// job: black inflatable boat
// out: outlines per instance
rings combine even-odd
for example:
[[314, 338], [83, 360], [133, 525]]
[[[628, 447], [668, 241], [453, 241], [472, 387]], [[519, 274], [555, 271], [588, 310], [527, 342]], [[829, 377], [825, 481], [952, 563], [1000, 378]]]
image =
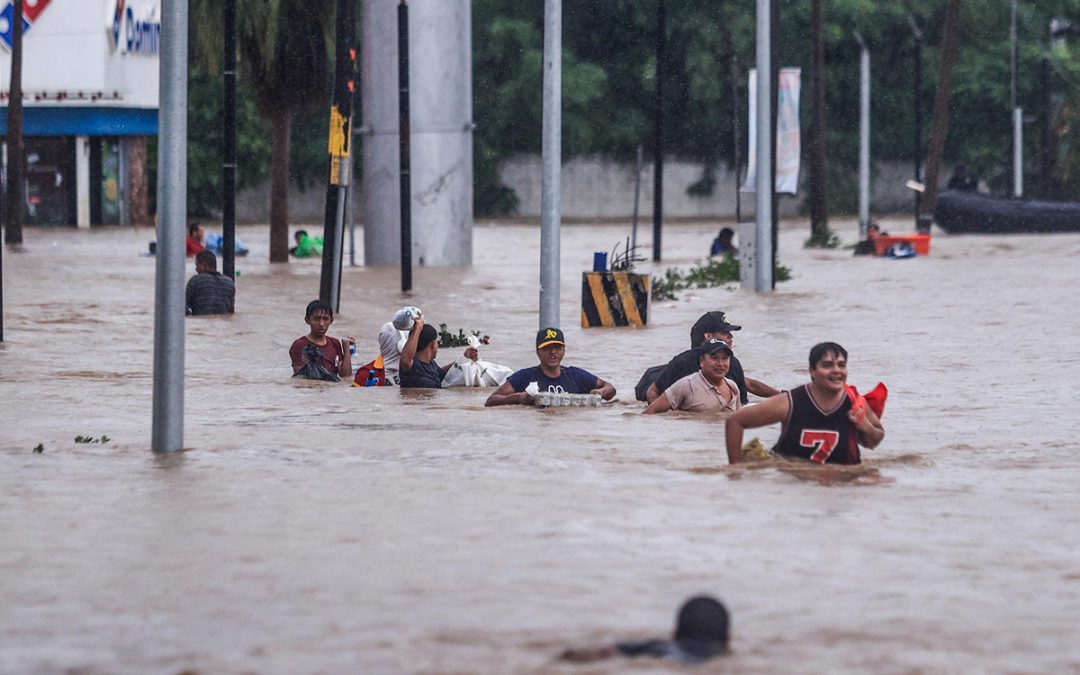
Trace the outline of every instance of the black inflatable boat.
[[945, 231], [951, 233], [1014, 233], [1037, 232], [1080, 232], [1080, 202], [1048, 201], [998, 197], [972, 192], [948, 190], [938, 194], [933, 220]]

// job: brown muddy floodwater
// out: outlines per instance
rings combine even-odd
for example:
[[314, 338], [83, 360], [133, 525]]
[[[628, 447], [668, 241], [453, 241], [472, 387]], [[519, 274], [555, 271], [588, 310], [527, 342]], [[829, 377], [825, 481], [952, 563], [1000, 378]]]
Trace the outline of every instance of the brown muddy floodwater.
[[[236, 316], [187, 319], [185, 452], [158, 457], [150, 452], [154, 259], [141, 256], [151, 232], [29, 230], [25, 252], [3, 254], [5, 343], [0, 346], [0, 673], [364, 673], [669, 672], [670, 663], [614, 661], [583, 668], [555, 662], [564, 646], [665, 634], [682, 599], [702, 591], [722, 597], [733, 613], [732, 654], [694, 672], [757, 673], [1080, 673], [1080, 235], [934, 236], [931, 255], [908, 260], [853, 259], [849, 250], [804, 251], [805, 224], [784, 227], [779, 256], [795, 277], [767, 296], [728, 287], [685, 292], [678, 302], [655, 303], [647, 329], [580, 329], [580, 272], [628, 234], [628, 226], [566, 226], [563, 230], [562, 318], [568, 341], [566, 363], [584, 366], [618, 386], [618, 401], [598, 409], [483, 409], [484, 390], [404, 392], [292, 381], [286, 349], [305, 330], [303, 307], [318, 293], [319, 262], [268, 265], [266, 228], [240, 228], [252, 255], [241, 260]], [[806, 355], [813, 342], [836, 339], [850, 351], [850, 381], [865, 390], [881, 379], [892, 390], [883, 420], [888, 436], [857, 470], [826, 473], [803, 468], [726, 466], [721, 423], [679, 414], [643, 418], [632, 391], [641, 371], [686, 347], [691, 322], [715, 308], [742, 326], [734, 346], [749, 375], [786, 389], [806, 381]], [[377, 328], [402, 304], [418, 304], [430, 321], [491, 335], [481, 357], [517, 368], [532, 365], [538, 301], [538, 227], [478, 225], [473, 269], [416, 269], [414, 296], [401, 297], [397, 269], [346, 268], [335, 334], [355, 334], [362, 361], [375, 356]], [[665, 265], [691, 263], [707, 250], [717, 224], [679, 224], [665, 227]], [[853, 223], [833, 223], [849, 244], [856, 237]], [[911, 229], [907, 219], [883, 223], [892, 232]], [[103, 443], [74, 443], [77, 435], [110, 439]]]

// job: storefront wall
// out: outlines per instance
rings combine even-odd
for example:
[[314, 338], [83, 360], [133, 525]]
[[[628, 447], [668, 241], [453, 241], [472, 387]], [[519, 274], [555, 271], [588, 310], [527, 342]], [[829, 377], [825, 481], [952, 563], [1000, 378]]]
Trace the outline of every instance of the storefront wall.
[[[24, 131], [27, 162], [26, 185], [26, 223], [44, 225], [147, 224], [146, 139], [157, 134], [160, 31], [160, 0], [38, 0], [31, 9], [24, 9], [23, 76]], [[8, 76], [11, 68], [10, 36], [0, 32], [0, 119], [0, 136], [7, 133]], [[10, 0], [0, 0], [0, 17], [11, 13]], [[7, 198], [6, 146], [3, 155], [3, 187]]]

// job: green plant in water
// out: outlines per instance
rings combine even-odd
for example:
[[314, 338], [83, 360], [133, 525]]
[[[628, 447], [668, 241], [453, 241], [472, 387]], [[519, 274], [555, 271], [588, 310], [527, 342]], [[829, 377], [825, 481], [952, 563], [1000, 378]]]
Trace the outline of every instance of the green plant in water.
[[34, 447], [32, 452], [36, 454], [42, 454], [44, 451], [44, 447], [43, 443], [39, 443]]
[[[703, 265], [695, 265], [685, 272], [675, 268], [666, 269], [662, 278], [653, 280], [651, 294], [652, 300], [675, 300], [677, 291], [693, 288], [708, 288], [739, 281], [740, 275], [740, 266], [738, 260], [730, 255], [711, 259]], [[778, 265], [774, 275], [777, 282], [790, 280], [791, 276], [788, 268]]]
[[835, 249], [841, 247], [841, 242], [838, 236], [829, 229], [825, 229], [823, 232], [814, 234], [804, 242], [804, 248], [816, 248]]
[[107, 436], [103, 435], [97, 438], [90, 436], [77, 435], [75, 438], [75, 443], [82, 443], [86, 444], [93, 443], [106, 443], [111, 439]]
[[[456, 335], [452, 333], [447, 329], [447, 323], [439, 324], [439, 347], [455, 347], [468, 346], [468, 338], [463, 329], [459, 329]], [[489, 336], [485, 335], [481, 336], [480, 331], [472, 331], [471, 335], [477, 337], [482, 345], [489, 344], [490, 340]]]

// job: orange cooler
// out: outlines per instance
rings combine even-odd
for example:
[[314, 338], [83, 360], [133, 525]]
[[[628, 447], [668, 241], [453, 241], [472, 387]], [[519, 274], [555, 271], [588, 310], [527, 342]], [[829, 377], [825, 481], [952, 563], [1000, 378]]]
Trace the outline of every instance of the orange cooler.
[[917, 255], [928, 255], [930, 251], [930, 245], [931, 235], [927, 234], [905, 234], [903, 235], [883, 235], [878, 238], [875, 243], [875, 251], [876, 255], [880, 256], [884, 255], [886, 251], [892, 244], [903, 243], [907, 243], [912, 245]]

